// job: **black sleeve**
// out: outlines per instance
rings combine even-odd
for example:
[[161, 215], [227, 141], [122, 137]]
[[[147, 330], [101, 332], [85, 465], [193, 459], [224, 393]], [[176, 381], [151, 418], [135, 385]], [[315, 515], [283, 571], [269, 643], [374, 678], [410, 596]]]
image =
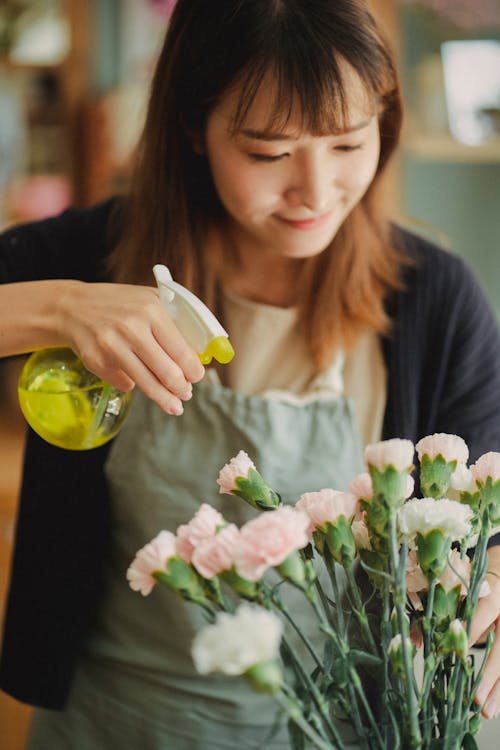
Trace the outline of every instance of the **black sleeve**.
[[415, 442], [426, 435], [441, 432], [460, 435], [470, 448], [470, 464], [487, 451], [500, 451], [500, 334], [497, 319], [478, 281], [463, 260], [411, 234], [404, 232], [398, 236], [412, 262], [405, 275], [405, 289], [396, 295], [390, 310], [394, 321], [393, 336], [384, 345], [388, 376], [387, 405], [384, 426], [384, 437], [405, 437]]
[[106, 279], [104, 260], [110, 244], [109, 221], [114, 201], [112, 199], [93, 207], [81, 209], [71, 208], [56, 217], [16, 226], [0, 235], [0, 283], [60, 278], [77, 279], [84, 281], [101, 281]]
[[[500, 451], [500, 334], [496, 318], [479, 284], [466, 268], [462, 267], [454, 300], [449, 300], [455, 321], [449, 347], [446, 377], [443, 382], [442, 395], [437, 416], [437, 430], [461, 435], [469, 445], [471, 463], [487, 451]], [[489, 539], [489, 546], [500, 544], [500, 533]]]

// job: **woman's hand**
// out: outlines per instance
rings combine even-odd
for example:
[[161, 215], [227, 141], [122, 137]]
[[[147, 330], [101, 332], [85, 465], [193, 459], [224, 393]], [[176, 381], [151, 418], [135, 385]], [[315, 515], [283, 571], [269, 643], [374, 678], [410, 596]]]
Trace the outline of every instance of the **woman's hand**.
[[119, 284], [73, 282], [58, 302], [59, 336], [63, 344], [71, 347], [90, 371], [120, 390], [129, 392], [135, 385], [167, 413], [178, 415], [183, 413], [182, 401], [192, 396], [192, 383], [201, 380], [205, 372], [195, 352], [187, 343], [160, 301], [157, 289], [153, 287]]
[[478, 641], [482, 641], [488, 631], [496, 627], [496, 634], [494, 643], [486, 663], [482, 679], [476, 697], [476, 702], [482, 706], [482, 714], [487, 718], [494, 718], [500, 711], [500, 546], [496, 546], [489, 549], [489, 572], [487, 576], [487, 580], [491, 588], [491, 593], [487, 596], [480, 599], [473, 619], [469, 641], [471, 646]]

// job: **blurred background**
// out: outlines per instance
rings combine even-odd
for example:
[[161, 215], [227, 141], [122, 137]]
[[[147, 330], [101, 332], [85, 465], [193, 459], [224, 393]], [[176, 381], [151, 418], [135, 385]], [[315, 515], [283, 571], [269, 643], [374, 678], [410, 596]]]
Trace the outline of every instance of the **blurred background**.
[[[89, 205], [119, 190], [127, 180], [129, 159], [141, 127], [151, 74], [173, 0], [0, 0], [0, 228], [58, 213], [70, 204]], [[386, 28], [398, 56], [406, 104], [406, 121], [400, 153], [387, 179], [387, 193], [397, 219], [464, 257], [476, 272], [499, 316], [500, 308], [500, 0], [370, 0], [374, 10]], [[24, 430], [17, 406], [16, 383], [22, 360], [15, 358], [0, 363], [0, 624], [8, 575]], [[0, 750], [21, 750], [29, 717], [28, 709], [0, 693]], [[493, 739], [500, 727], [500, 722], [488, 722], [478, 745], [484, 750], [499, 746]]]

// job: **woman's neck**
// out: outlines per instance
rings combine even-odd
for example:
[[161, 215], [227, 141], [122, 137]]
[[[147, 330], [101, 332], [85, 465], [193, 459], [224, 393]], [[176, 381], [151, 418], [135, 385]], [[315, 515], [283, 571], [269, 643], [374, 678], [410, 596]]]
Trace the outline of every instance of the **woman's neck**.
[[301, 273], [305, 261], [300, 259], [277, 256], [275, 252], [267, 252], [261, 247], [251, 247], [232, 241], [225, 243], [226, 251], [222, 256], [230, 259], [228, 263], [223, 261], [220, 276], [223, 285], [236, 294], [244, 298], [256, 302], [281, 307], [290, 307], [296, 305], [298, 301]]

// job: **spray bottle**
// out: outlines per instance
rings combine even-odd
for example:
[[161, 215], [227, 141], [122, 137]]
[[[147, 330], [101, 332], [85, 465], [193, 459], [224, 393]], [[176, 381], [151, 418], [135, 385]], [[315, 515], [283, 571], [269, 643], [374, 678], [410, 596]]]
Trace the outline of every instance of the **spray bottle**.
[[[46, 348], [35, 352], [28, 358], [21, 373], [18, 386], [18, 393], [21, 410], [28, 423], [47, 442], [65, 449], [84, 450], [98, 447], [113, 438], [119, 431], [129, 410], [132, 394], [123, 392], [106, 383], [86, 369], [75, 353], [70, 348]], [[185, 339], [197, 352], [202, 364], [207, 365], [214, 359], [224, 364], [232, 360], [234, 352], [227, 333], [203, 302], [183, 286], [175, 282], [166, 266], [158, 264], [153, 269], [161, 300]]]

